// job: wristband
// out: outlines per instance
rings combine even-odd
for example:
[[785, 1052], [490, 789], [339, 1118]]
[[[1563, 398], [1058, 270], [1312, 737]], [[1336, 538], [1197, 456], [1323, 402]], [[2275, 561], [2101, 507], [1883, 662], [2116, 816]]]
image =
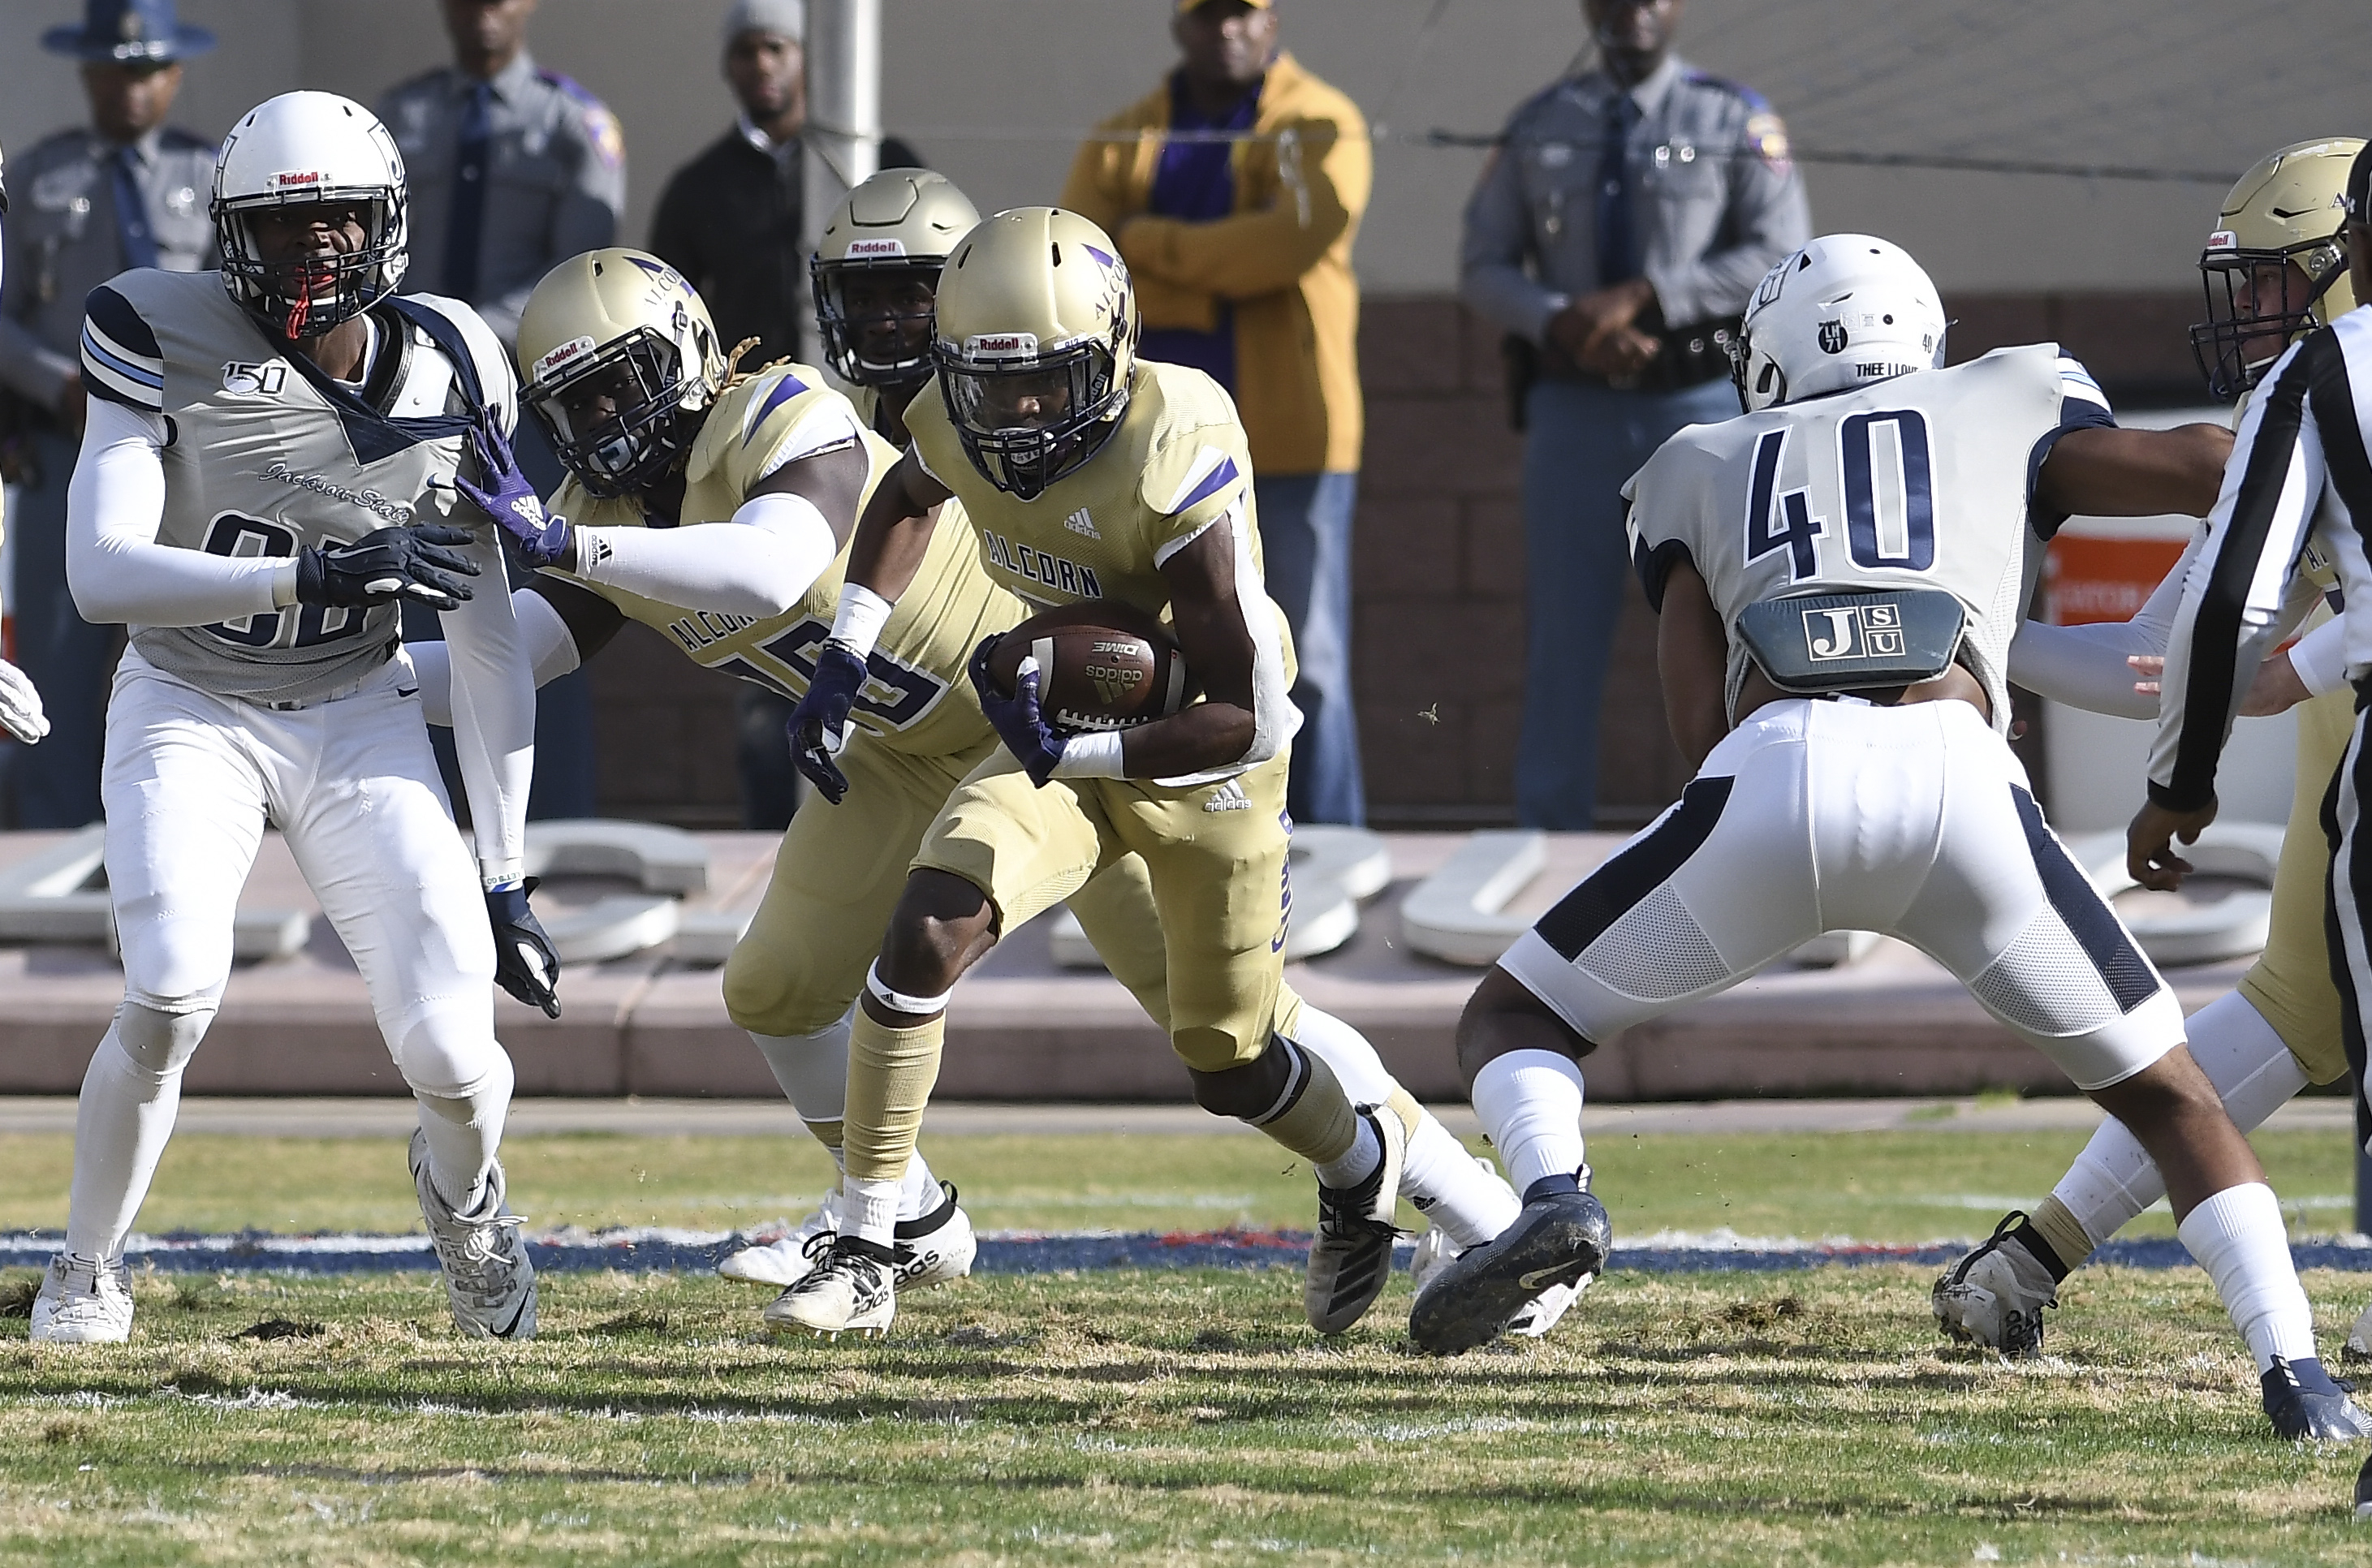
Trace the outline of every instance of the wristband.
[[1069, 736], [1050, 776], [1056, 778], [1124, 778], [1122, 736], [1120, 731], [1097, 731]]
[[272, 601], [274, 608], [285, 608], [296, 603], [300, 562], [298, 558], [290, 557], [275, 567], [272, 576]]
[[861, 584], [846, 583], [843, 587], [828, 640], [843, 645], [861, 659], [871, 654], [895, 606]]
[[523, 862], [519, 857], [498, 860], [480, 860], [483, 890], [490, 893], [523, 885]]

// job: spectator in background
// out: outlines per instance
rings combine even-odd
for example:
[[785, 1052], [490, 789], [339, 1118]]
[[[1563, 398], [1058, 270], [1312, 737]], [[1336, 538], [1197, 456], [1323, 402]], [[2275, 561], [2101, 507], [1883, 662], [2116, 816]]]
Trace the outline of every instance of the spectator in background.
[[1355, 350], [1359, 296], [1350, 252], [1372, 182], [1372, 151], [1358, 107], [1277, 48], [1278, 18], [1273, 0], [1180, 0], [1171, 25], [1182, 63], [1154, 92], [1104, 123], [1076, 157], [1061, 201], [1111, 233], [1132, 272], [1145, 321], [1142, 354], [1206, 370], [1235, 396], [1250, 442], [1267, 586], [1292, 624], [1299, 665], [1292, 697], [1306, 717], [1293, 750], [1288, 807], [1296, 821], [1364, 824], [1366, 810], [1350, 673], [1351, 538], [1364, 419]]
[[[757, 339], [745, 366], [784, 358], [808, 358], [811, 317], [806, 296], [804, 145], [807, 101], [804, 68], [804, 0], [734, 0], [724, 23], [723, 73], [739, 109], [735, 126], [669, 178], [653, 222], [650, 250], [682, 272], [706, 301], [727, 350]], [[736, 682], [738, 753], [745, 828], [784, 829], [796, 806], [798, 784], [785, 736], [791, 700], [752, 682]], [[924, 167], [910, 145], [890, 137], [880, 145], [879, 168]]]
[[6, 236], [5, 292], [0, 292], [0, 381], [6, 389], [0, 467], [15, 488], [13, 590], [6, 596], [16, 621], [17, 661], [42, 693], [53, 729], [42, 746], [16, 752], [10, 770], [17, 827], [72, 830], [99, 819], [104, 714], [118, 632], [82, 621], [66, 587], [64, 533], [67, 485], [81, 438], [85, 397], [77, 366], [85, 297], [90, 289], [134, 267], [198, 272], [218, 265], [208, 207], [216, 144], [166, 124], [181, 78], [181, 61], [213, 48], [213, 34], [178, 22], [173, 0], [87, 0], [83, 24], [52, 29], [41, 37], [45, 50], [79, 59], [91, 124], [58, 132], [29, 149], [14, 169], [17, 203]]
[[1630, 566], [1620, 487], [1680, 426], [1737, 415], [1727, 350], [1739, 316], [1764, 272], [1811, 237], [1808, 203], [1779, 119], [1757, 92], [1693, 69], [1671, 52], [1683, 0], [1582, 0], [1599, 52], [1598, 67], [1558, 82], [1517, 110], [1465, 212], [1460, 295], [1471, 309], [1507, 331], [1520, 425], [1527, 433], [1522, 484], [1527, 544], [1528, 642], [1526, 697], [1516, 778], [1518, 822], [1541, 829], [1584, 830], [1594, 826], [1600, 703]]
[[[624, 145], [618, 121], [589, 91], [564, 75], [538, 68], [526, 49], [526, 31], [538, 0], [440, 0], [455, 63], [409, 80], [388, 93], [377, 109], [402, 154], [409, 185], [409, 265], [403, 289], [450, 296], [474, 306], [507, 348], [515, 342], [520, 312], [535, 285], [562, 259], [613, 244], [625, 203]], [[529, 814], [541, 819], [595, 815], [593, 706], [588, 677], [581, 669], [545, 686], [538, 692], [537, 765]], [[543, 494], [557, 490], [563, 472], [535, 420], [521, 420], [516, 447], [521, 466]], [[435, 614], [407, 607], [403, 634], [415, 641], [441, 636]], [[456, 800], [460, 797], [449, 734], [439, 732], [436, 749]]]

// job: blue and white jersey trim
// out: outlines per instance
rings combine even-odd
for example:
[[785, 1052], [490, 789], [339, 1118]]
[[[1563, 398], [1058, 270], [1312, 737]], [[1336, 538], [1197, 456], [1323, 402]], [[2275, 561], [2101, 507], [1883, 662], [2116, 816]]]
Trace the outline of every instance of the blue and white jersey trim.
[[154, 331], [124, 297], [104, 285], [89, 294], [80, 347], [80, 360], [87, 389], [94, 394], [136, 409], [160, 412], [163, 407], [164, 363]]
[[2057, 360], [2063, 400], [2078, 401], [2097, 405], [2101, 411], [2108, 412], [2112, 408], [2105, 393], [2080, 361], [2064, 354]]

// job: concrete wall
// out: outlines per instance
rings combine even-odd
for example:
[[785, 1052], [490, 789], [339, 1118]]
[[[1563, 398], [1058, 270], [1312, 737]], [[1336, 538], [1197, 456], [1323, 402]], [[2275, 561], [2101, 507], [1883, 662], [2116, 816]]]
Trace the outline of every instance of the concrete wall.
[[[2183, 286], [2221, 180], [2277, 144], [2372, 126], [2360, 71], [2372, 53], [2372, 8], [2355, 0], [2304, 0], [2239, 15], [2213, 0], [1697, 0], [1685, 19], [1683, 50], [1705, 67], [1754, 84], [1785, 114], [1807, 163], [1820, 226], [1880, 231], [1922, 255], [1944, 288], [2008, 291]], [[1456, 215], [1482, 153], [1420, 145], [1427, 130], [1495, 131], [1510, 107], [1557, 74], [1584, 42], [1574, 0], [1285, 0], [1285, 40], [1306, 64], [1348, 90], [1382, 127], [1377, 197], [1357, 255], [1368, 289], [1381, 295], [1443, 291], [1453, 279]], [[1166, 0], [886, 0], [886, 117], [989, 209], [1052, 196], [1081, 130], [1151, 85], [1170, 60]], [[721, 0], [546, 0], [531, 37], [538, 57], [602, 94], [623, 120], [634, 179], [628, 235], [639, 238], [664, 175], [730, 122], [716, 64]], [[185, 17], [218, 30], [226, 47], [190, 69], [185, 120], [216, 134], [252, 101], [302, 85], [368, 99], [446, 52], [433, 0], [181, 0]], [[76, 14], [75, 0], [12, 0], [0, 13], [0, 142], [17, 147], [80, 111], [71, 67], [34, 46], [39, 29]], [[2206, 183], [2158, 183], [1847, 167], [1821, 156], [1874, 152], [2201, 171]]]

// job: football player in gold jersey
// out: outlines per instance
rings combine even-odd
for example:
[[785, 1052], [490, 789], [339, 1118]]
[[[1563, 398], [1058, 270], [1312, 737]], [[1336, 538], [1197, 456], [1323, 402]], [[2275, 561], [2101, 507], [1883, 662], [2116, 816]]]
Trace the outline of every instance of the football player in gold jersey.
[[[523, 319], [519, 349], [532, 406], [550, 425], [573, 473], [543, 521], [521, 531], [553, 565], [519, 595], [544, 680], [601, 648], [627, 617], [653, 625], [695, 661], [800, 695], [841, 580], [815, 514], [836, 540], [853, 531], [858, 502], [895, 456], [809, 368], [784, 364], [729, 378], [701, 301], [672, 271], [638, 252], [604, 250], [564, 263], [540, 285]], [[980, 571], [966, 529], [956, 526], [926, 563], [910, 609], [884, 632], [843, 764], [868, 785], [848, 810], [811, 802], [787, 830], [764, 899], [724, 976], [728, 1012], [752, 1037], [812, 1132], [838, 1155], [850, 1008], [922, 833], [949, 791], [996, 743], [960, 669], [983, 626], [1006, 626], [1027, 612]], [[974, 215], [938, 176], [899, 170], [860, 187], [833, 220], [878, 258], [902, 233], [913, 264], [932, 271]], [[1165, 956], [1140, 862], [1119, 863], [1072, 900], [1091, 938], [1156, 1017], [1163, 1017]], [[1420, 1112], [1413, 1195], [1454, 1243], [1483, 1239], [1515, 1211], [1512, 1191], [1477, 1167], [1436, 1120]], [[901, 1183], [895, 1245], [901, 1283], [925, 1284], [962, 1274], [973, 1256], [970, 1224], [917, 1156]], [[1279, 1028], [1305, 1039], [1372, 1098], [1409, 1103], [1362, 1036], [1285, 991], [1278, 1000]], [[831, 1199], [786, 1238], [734, 1254], [720, 1272], [765, 1284], [788, 1285], [838, 1225]], [[893, 360], [843, 352], [900, 325], [835, 309], [824, 321], [833, 358], [870, 376]], [[897, 267], [867, 266], [880, 298], [910, 292]], [[1538, 1304], [1526, 1331], [1545, 1332], [1565, 1300], [1552, 1295]], [[445, 684], [432, 653], [421, 673], [433, 714]], [[913, 391], [890, 380], [880, 399], [888, 420]], [[844, 293], [827, 276], [821, 293], [838, 308]], [[928, 343], [928, 284], [918, 331]]]
[[[2353, 732], [2355, 694], [2346, 681], [2343, 621], [2328, 613], [2338, 602], [2336, 573], [2315, 536], [2309, 536], [2287, 621], [2308, 627], [2305, 637], [2260, 666], [2244, 713], [2262, 715], [2298, 707], [2295, 796], [2275, 875], [2267, 945], [2234, 991], [2215, 999], [2186, 1021], [2190, 1049], [2219, 1092], [2235, 1124], [2246, 1133], [2309, 1084], [2331, 1084], [2348, 1071], [2326, 936], [2331, 848], [2320, 823], [2322, 802]], [[2200, 259], [2209, 319], [2192, 329], [2194, 350], [2215, 396], [2239, 398], [2234, 425], [2258, 379], [2291, 343], [2358, 306], [2344, 254], [2343, 192], [2364, 141], [2350, 136], [2296, 143], [2265, 157], [2230, 189]], [[2012, 1212], [1989, 1239], [1937, 1279], [1932, 1303], [1945, 1332], [2022, 1357], [2041, 1353], [2044, 1307], [2055, 1305], [2058, 1282], [2166, 1191], [2159, 1173], [2127, 1128], [2108, 1120], [2031, 1215]], [[2132, 621], [2074, 627], [2026, 623], [2011, 649], [2011, 679], [2060, 702], [2144, 719], [2157, 714], [2157, 670], [2203, 529]], [[2365, 1313], [2349, 1345], [2372, 1350], [2372, 1309]]]
[[908, 406], [909, 451], [875, 490], [860, 522], [832, 633], [792, 725], [799, 765], [831, 799], [855, 799], [863, 786], [835, 761], [872, 649], [950, 528], [939, 508], [956, 499], [989, 576], [1035, 606], [1112, 598], [1169, 620], [1204, 695], [1186, 710], [1125, 734], [1056, 735], [1039, 714], [1033, 666], [1008, 699], [984, 675], [987, 638], [971, 661], [976, 694], [1004, 744], [964, 779], [927, 832], [858, 1006], [848, 1075], [843, 1231], [823, 1260], [778, 1303], [786, 1318], [823, 1331], [886, 1326], [894, 1310], [893, 1199], [937, 1070], [948, 991], [994, 941], [1133, 853], [1145, 864], [1167, 952], [1167, 1027], [1204, 1108], [1248, 1121], [1313, 1163], [1320, 1182], [1320, 1221], [1305, 1291], [1312, 1323], [1330, 1329], [1362, 1313], [1383, 1283], [1411, 1121], [1399, 1103], [1355, 1106], [1326, 1063], [1275, 1027], [1289, 895], [1284, 787], [1295, 713], [1283, 621], [1263, 590], [1246, 436], [1227, 395], [1201, 372], [1136, 359], [1134, 291], [1109, 237], [1077, 214], [1031, 207], [993, 216], [960, 241], [938, 280], [933, 354], [939, 387]]

